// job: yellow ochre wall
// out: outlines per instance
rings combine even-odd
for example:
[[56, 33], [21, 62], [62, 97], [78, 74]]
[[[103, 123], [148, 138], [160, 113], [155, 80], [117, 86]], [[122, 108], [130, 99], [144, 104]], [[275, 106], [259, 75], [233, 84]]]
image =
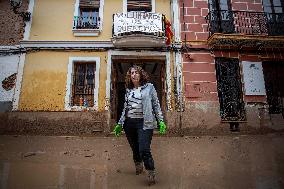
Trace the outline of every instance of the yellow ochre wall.
[[105, 83], [106, 79], [107, 57], [107, 52], [60, 52], [43, 51], [39, 52], [34, 52], [26, 55], [26, 59], [25, 64], [20, 99], [19, 104], [19, 110], [21, 111], [25, 110], [30, 111], [37, 111], [41, 110], [46, 111], [64, 111], [64, 105], [68, 66], [69, 61], [69, 57], [100, 57], [100, 73], [99, 96], [99, 111], [104, 110], [105, 96]]
[[[103, 29], [99, 36], [95, 37], [74, 37], [72, 32], [74, 12], [75, 6], [75, 0], [36, 0], [33, 11], [32, 20], [32, 24], [30, 36], [29, 40], [93, 40], [109, 40], [112, 36], [112, 15], [123, 11], [123, 0], [105, 0], [104, 3]], [[156, 0], [156, 11], [154, 12], [165, 14], [169, 19], [171, 18], [170, 9], [170, 0]]]

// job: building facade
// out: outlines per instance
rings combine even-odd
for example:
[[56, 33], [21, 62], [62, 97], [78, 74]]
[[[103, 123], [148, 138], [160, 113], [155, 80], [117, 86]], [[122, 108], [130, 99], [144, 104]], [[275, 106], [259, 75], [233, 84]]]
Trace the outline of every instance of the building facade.
[[[168, 128], [170, 132], [200, 134], [229, 132], [229, 124], [240, 125], [241, 132], [278, 131], [283, 129], [283, 88], [281, 84], [283, 77], [283, 51], [284, 45], [283, 12], [284, 2], [276, 0], [231, 1], [227, 0], [86, 0], [64, 0], [60, 1], [28, 0], [22, 8], [31, 12], [31, 19], [22, 23], [18, 19], [14, 22], [22, 34], [18, 32], [17, 37], [3, 37], [1, 64], [5, 71], [1, 71], [2, 83], [1, 108], [5, 113], [1, 114], [3, 119], [1, 125], [10, 125], [1, 128], [4, 133], [80, 134], [109, 133], [120, 116], [125, 95], [124, 80], [126, 72], [131, 65], [137, 64], [143, 67], [151, 76], [151, 82], [155, 85]], [[7, 40], [17, 40], [7, 47]]]
[[259, 0], [247, 1], [239, 0], [234, 1], [228, 0], [180, 0], [180, 25], [184, 51], [182, 59], [186, 102], [185, 110], [189, 112], [190, 116], [182, 122], [188, 125], [199, 126], [213, 131], [219, 125], [229, 125], [226, 123], [239, 123], [241, 126], [241, 130], [282, 130], [284, 125], [283, 116], [283, 85], [279, 83], [283, 80], [284, 56], [284, 51], [283, 47], [284, 37], [284, 2], [276, 0]]
[[[124, 79], [126, 72], [131, 65], [136, 64], [141, 65], [151, 76], [151, 81], [156, 87], [162, 108], [169, 125], [174, 125], [175, 118], [174, 114], [176, 101], [174, 97], [173, 89], [176, 85], [176, 69], [181, 73], [181, 53], [172, 49], [177, 43], [180, 47], [179, 30], [173, 30], [176, 40], [169, 40], [169, 34], [174, 24], [179, 25], [173, 18], [178, 16], [178, 1], [158, 0], [143, 0], [139, 1], [125, 0], [114, 1], [110, 0], [69, 0], [59, 1], [29, 0], [31, 20], [25, 23], [29, 27], [25, 29], [25, 37], [20, 42], [20, 47], [24, 49], [24, 53], [20, 53], [21, 59], [17, 71], [17, 77], [13, 103], [12, 113], [6, 114], [5, 120], [9, 120], [10, 127], [7, 132], [23, 128], [26, 132], [39, 133], [43, 132], [76, 133], [109, 132], [114, 124], [119, 118], [122, 108], [124, 97]], [[181, 81], [179, 81], [179, 92], [181, 92]], [[19, 120], [17, 123], [11, 119]]]

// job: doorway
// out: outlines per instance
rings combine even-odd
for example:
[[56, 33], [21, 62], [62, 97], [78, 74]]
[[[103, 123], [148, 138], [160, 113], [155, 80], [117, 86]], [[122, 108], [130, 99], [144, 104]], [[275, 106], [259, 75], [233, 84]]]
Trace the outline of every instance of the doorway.
[[220, 113], [222, 121], [245, 121], [246, 118], [245, 113], [244, 105], [242, 88], [240, 72], [239, 61], [238, 59], [230, 58], [219, 58], [219, 57], [215, 59], [217, 82], [218, 95], [220, 104]]
[[283, 82], [284, 78], [283, 71], [284, 73], [284, 62], [270, 61], [264, 61], [263, 63], [263, 67], [265, 83], [266, 92], [267, 96], [267, 100], [269, 107], [269, 113], [272, 114], [282, 114], [282, 115], [284, 119], [284, 86], [282, 82]]
[[124, 105], [126, 88], [125, 90], [125, 77], [128, 70], [133, 64], [140, 66], [148, 73], [150, 77], [150, 81], [154, 86], [157, 92], [158, 98], [161, 106], [162, 112], [165, 112], [166, 106], [165, 82], [165, 60], [150, 58], [152, 59], [142, 58], [144, 59], [138, 58], [140, 59], [134, 58], [126, 58], [128, 59], [118, 57], [112, 60], [111, 84], [110, 99], [111, 121], [111, 126], [112, 126], [119, 121]]

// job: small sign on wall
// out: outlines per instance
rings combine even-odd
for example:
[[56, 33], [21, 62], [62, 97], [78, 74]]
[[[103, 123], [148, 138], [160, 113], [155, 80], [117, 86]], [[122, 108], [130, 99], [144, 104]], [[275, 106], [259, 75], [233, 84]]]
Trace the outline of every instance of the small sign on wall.
[[243, 71], [244, 79], [245, 95], [266, 95], [264, 78], [262, 64], [261, 62], [256, 62], [242, 61]]

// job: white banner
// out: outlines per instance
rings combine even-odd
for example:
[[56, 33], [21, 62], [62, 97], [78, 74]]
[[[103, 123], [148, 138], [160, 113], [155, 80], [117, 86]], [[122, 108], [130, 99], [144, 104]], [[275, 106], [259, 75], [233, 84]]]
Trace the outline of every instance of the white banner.
[[163, 32], [162, 29], [162, 14], [157, 13], [143, 12], [129, 12], [125, 13], [118, 13], [114, 14], [114, 35], [117, 35], [122, 33], [129, 32], [138, 31], [148, 33]]

